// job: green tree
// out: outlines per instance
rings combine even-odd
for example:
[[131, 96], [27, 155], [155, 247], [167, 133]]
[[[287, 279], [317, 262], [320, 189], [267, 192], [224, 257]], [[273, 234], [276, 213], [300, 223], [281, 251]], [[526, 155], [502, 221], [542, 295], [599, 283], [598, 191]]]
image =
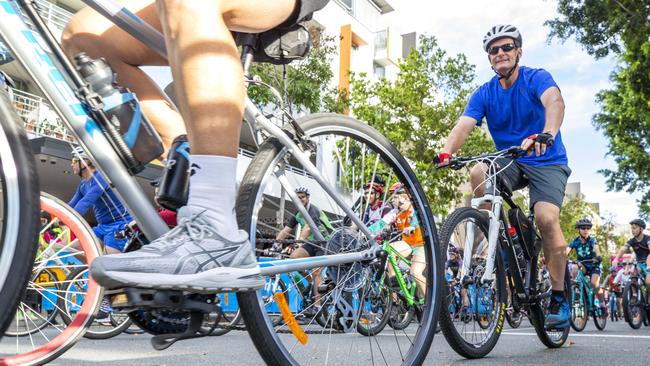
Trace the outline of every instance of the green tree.
[[[371, 125], [390, 140], [410, 162], [422, 185], [431, 206], [435, 214], [446, 214], [451, 207], [451, 203], [456, 202], [463, 196], [458, 187], [467, 180], [467, 175], [446, 169], [436, 170], [433, 164], [434, 153], [441, 150], [445, 140], [462, 112], [469, 94], [475, 89], [472, 85], [475, 78], [474, 66], [468, 63], [465, 55], [448, 56], [446, 52], [439, 47], [434, 36], [420, 36], [419, 45], [399, 65], [399, 71], [395, 80], [382, 79], [372, 83], [365, 74], [351, 75], [351, 89], [349, 95], [344, 96], [353, 115]], [[475, 129], [459, 153], [467, 155], [493, 150], [494, 146], [484, 132], [480, 129]]]
[[599, 59], [613, 53], [618, 59], [617, 68], [611, 73], [612, 88], [600, 91], [597, 95], [597, 101], [601, 106], [601, 111], [593, 117], [592, 122], [594, 126], [602, 131], [609, 141], [608, 152], [614, 159], [617, 165], [617, 170], [604, 169], [600, 171], [607, 179], [608, 189], [618, 191], [641, 192], [642, 196], [639, 206], [642, 215], [650, 215], [650, 0], [601, 0], [595, 1], [573, 0], [558, 0], [558, 11], [562, 16], [546, 22], [551, 28], [549, 38], [557, 37], [563, 40], [573, 37], [581, 44], [588, 53]]
[[574, 226], [577, 221], [582, 218], [589, 217], [594, 214], [588, 202], [586, 202], [583, 195], [579, 195], [574, 197], [565, 197], [565, 198], [560, 216], [560, 224], [565, 241], [569, 243], [577, 236], [577, 232]]
[[[336, 88], [330, 86], [334, 75], [330, 64], [336, 52], [333, 38], [323, 38], [316, 40], [308, 56], [303, 60], [294, 62], [288, 65], [274, 65], [267, 63], [254, 63], [251, 69], [252, 74], [258, 76], [265, 83], [271, 86], [280, 93], [283, 101], [291, 114], [312, 113], [322, 111], [341, 112], [343, 105], [337, 100], [338, 93]], [[275, 105], [277, 99], [268, 87], [260, 86], [251, 86], [248, 95], [253, 101], [261, 105]]]

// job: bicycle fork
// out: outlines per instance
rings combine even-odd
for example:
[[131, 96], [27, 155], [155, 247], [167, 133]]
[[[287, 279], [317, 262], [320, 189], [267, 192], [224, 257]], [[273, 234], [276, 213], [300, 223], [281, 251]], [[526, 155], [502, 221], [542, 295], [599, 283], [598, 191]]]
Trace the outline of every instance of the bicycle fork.
[[[494, 265], [496, 257], [496, 251], [499, 233], [501, 228], [501, 223], [498, 216], [495, 212], [500, 212], [502, 204], [502, 197], [491, 195], [486, 195], [471, 200], [471, 207], [478, 209], [479, 206], [485, 203], [492, 203], [492, 210], [482, 210], [482, 212], [487, 212], [489, 216], [488, 243], [488, 255], [486, 261], [486, 266], [485, 271], [481, 279], [481, 284], [487, 283], [493, 280]], [[460, 277], [463, 280], [469, 276], [470, 267], [472, 256], [474, 250], [475, 234], [475, 223], [470, 221], [467, 225], [467, 231], [464, 246], [463, 264]]]

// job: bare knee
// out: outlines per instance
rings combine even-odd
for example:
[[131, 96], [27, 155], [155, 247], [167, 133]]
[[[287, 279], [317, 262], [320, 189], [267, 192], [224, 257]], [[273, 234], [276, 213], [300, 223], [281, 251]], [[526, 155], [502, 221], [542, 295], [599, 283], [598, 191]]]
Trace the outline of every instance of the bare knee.
[[559, 215], [555, 215], [555, 213], [538, 213], [536, 210], [535, 214], [536, 214], [535, 220], [537, 225], [542, 232], [546, 232], [553, 231], [560, 228]]
[[85, 52], [92, 57], [98, 57], [105, 53], [108, 45], [104, 38], [99, 34], [94, 33], [90, 28], [86, 26], [88, 21], [86, 13], [80, 12], [72, 18], [72, 20], [67, 24], [62, 33], [61, 42], [63, 48], [67, 56], [71, 59], [81, 52]]
[[485, 191], [485, 185], [484, 183], [486, 176], [487, 167], [483, 164], [477, 164], [471, 169], [470, 174], [470, 181], [472, 188], [474, 191], [474, 196], [479, 197], [483, 196]]

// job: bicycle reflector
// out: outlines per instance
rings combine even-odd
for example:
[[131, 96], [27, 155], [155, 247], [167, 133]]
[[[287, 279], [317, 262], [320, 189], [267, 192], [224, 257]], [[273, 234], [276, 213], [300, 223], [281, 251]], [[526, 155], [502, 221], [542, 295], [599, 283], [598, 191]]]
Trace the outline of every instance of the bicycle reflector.
[[297, 322], [290, 309], [283, 293], [282, 292], [278, 292], [273, 295], [279, 308], [283, 318], [287, 326], [290, 330], [294, 336], [301, 344], [306, 345], [308, 338], [304, 331], [301, 327]]

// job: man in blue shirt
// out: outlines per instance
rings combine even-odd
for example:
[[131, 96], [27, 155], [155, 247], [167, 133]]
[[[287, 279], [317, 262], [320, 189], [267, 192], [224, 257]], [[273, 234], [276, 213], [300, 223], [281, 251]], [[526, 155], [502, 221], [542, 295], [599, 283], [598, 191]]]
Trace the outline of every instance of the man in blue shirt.
[[106, 245], [106, 249], [108, 253], [116, 253], [122, 251], [127, 239], [115, 240], [115, 234], [124, 229], [128, 222], [133, 220], [119, 199], [96, 169], [84, 151], [80, 148], [73, 149], [73, 156], [71, 164], [74, 173], [83, 178], [78, 186], [75, 194], [68, 204], [82, 215], [86, 214], [90, 208], [92, 208], [98, 224], [93, 229], [96, 236]]
[[[464, 112], [450, 134], [437, 159], [443, 164], [460, 148], [475, 126], [481, 126], [484, 117], [497, 149], [504, 149], [515, 145], [530, 151], [528, 155], [513, 162], [502, 172], [515, 190], [529, 186], [530, 196], [529, 205], [534, 212], [536, 221], [544, 239], [544, 252], [548, 262], [553, 292], [545, 325], [549, 328], [563, 328], [569, 325], [570, 309], [564, 295], [564, 277], [566, 264], [565, 243], [559, 223], [559, 219], [566, 183], [571, 171], [568, 166], [568, 162], [560, 131], [564, 115], [564, 103], [559, 88], [547, 71], [518, 65], [522, 54], [522, 37], [518, 29], [511, 25], [498, 25], [491, 28], [483, 39], [483, 48], [488, 54], [488, 60], [497, 75], [488, 82], [479, 87], [472, 95]], [[483, 196], [485, 189], [483, 184], [487, 167], [479, 164], [471, 170], [471, 185], [477, 197]], [[501, 161], [500, 165], [505, 166], [509, 161]]]

